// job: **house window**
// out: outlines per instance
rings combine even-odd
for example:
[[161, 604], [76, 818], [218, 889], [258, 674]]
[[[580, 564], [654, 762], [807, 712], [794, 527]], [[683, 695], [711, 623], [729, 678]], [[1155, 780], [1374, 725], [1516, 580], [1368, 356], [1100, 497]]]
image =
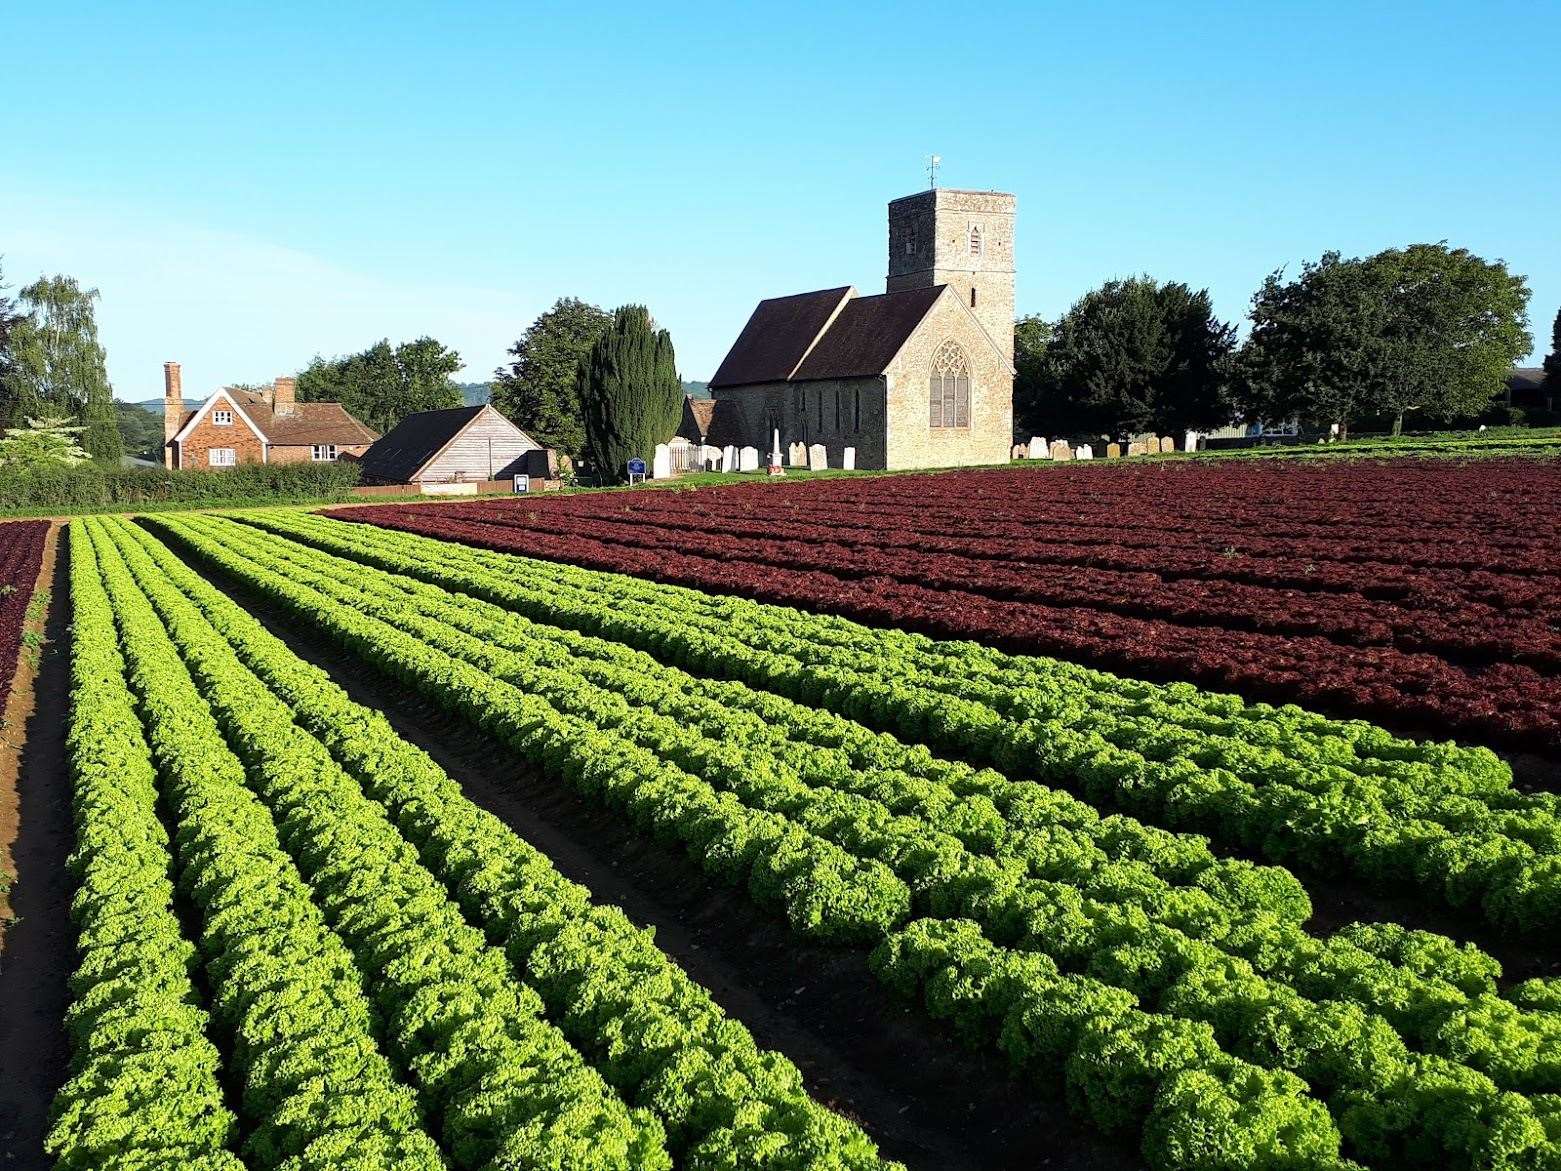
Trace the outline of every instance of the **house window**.
[[944, 342], [934, 354], [929, 383], [929, 425], [933, 428], [963, 428], [969, 425], [970, 378], [968, 361], [963, 351], [952, 338]]
[[971, 257], [981, 257], [983, 250], [983, 244], [982, 231], [979, 225], [971, 224], [969, 228], [968, 249]]
[[233, 412], [228, 410], [213, 410], [213, 421], [215, 425], [222, 426], [233, 426], [234, 418]]
[[311, 445], [311, 459], [315, 462], [322, 462], [335, 461], [337, 457], [337, 445], [331, 444]]
[[235, 456], [235, 449], [229, 448], [208, 448], [208, 466], [217, 467], [234, 466], [236, 461]]

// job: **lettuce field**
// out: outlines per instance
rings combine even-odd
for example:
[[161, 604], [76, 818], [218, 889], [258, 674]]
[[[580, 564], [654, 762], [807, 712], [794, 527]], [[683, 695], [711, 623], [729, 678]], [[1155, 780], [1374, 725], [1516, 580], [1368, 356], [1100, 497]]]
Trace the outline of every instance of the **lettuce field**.
[[189, 514], [73, 521], [62, 544], [70, 633], [57, 641], [70, 696], [61, 778], [73, 967], [60, 977], [59, 1058], [37, 1151], [15, 1165], [75, 1168], [808, 1171], [1035, 1167], [1173, 1171], [1546, 1171], [1561, 1167], [1561, 803], [1557, 794], [1556, 467], [1490, 459], [1478, 469], [1397, 461], [1356, 476], [1334, 461], [959, 473], [509, 502]]

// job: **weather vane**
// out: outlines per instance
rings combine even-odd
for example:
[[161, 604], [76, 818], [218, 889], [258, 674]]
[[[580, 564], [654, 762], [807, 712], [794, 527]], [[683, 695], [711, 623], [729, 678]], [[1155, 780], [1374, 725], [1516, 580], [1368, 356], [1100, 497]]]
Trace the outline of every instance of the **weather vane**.
[[934, 189], [937, 187], [937, 177], [938, 169], [941, 163], [941, 157], [937, 154], [928, 155], [928, 169], [929, 188]]

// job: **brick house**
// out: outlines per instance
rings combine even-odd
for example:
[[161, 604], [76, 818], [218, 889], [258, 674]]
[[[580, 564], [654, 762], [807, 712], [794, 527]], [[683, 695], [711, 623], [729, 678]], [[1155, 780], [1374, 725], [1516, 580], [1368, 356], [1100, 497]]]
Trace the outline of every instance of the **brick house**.
[[185, 410], [179, 363], [165, 362], [165, 467], [172, 469], [215, 468], [258, 463], [334, 462], [344, 456], [360, 457], [379, 436], [335, 403], [299, 403], [295, 401], [296, 379], [279, 376], [270, 388], [256, 393], [227, 388], [215, 392], [193, 410]]

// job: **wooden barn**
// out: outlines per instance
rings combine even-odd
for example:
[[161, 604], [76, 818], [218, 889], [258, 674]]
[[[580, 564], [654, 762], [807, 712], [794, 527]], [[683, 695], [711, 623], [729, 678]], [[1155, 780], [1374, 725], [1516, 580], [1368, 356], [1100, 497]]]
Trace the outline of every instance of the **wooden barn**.
[[371, 445], [361, 459], [363, 481], [370, 484], [425, 484], [497, 481], [528, 472], [528, 454], [543, 448], [490, 405], [476, 406], [416, 413], [408, 417]]

